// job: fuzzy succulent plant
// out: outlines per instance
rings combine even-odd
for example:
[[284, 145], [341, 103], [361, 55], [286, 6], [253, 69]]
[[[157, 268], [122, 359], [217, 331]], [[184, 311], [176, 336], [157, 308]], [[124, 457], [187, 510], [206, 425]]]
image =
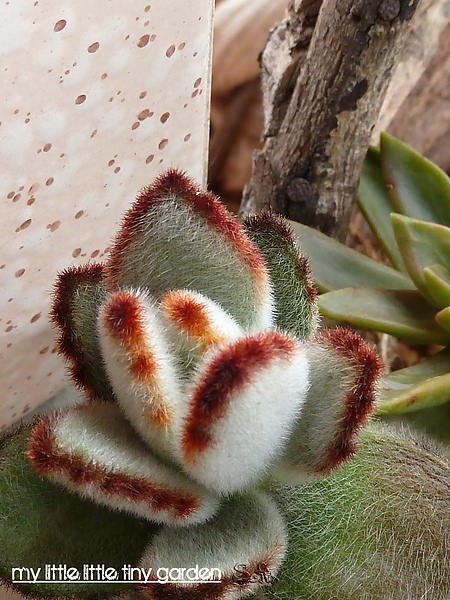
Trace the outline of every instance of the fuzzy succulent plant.
[[441, 351], [419, 364], [385, 375], [377, 407], [379, 415], [412, 413], [408, 417], [443, 440], [450, 441], [450, 431], [447, 425], [450, 405], [444, 406], [450, 399], [450, 255], [450, 178], [435, 165], [392, 136], [382, 133], [380, 149], [369, 148], [361, 177], [358, 195], [358, 204], [392, 267], [378, 263], [301, 225], [294, 226], [310, 256], [316, 281], [322, 294], [319, 299], [320, 313], [337, 321], [388, 334], [412, 343], [442, 346]]
[[[372, 349], [356, 334], [341, 328], [317, 331], [317, 299], [306, 258], [300, 254], [287, 223], [270, 213], [252, 217], [241, 225], [211, 193], [203, 192], [181, 173], [170, 169], [144, 190], [124, 219], [106, 263], [68, 269], [59, 276], [55, 289], [52, 316], [59, 331], [58, 346], [86, 400], [81, 404], [44, 415], [29, 425], [7, 432], [0, 441], [0, 576], [25, 594], [59, 597], [106, 597], [136, 588], [148, 599], [229, 599], [251, 596], [285, 599], [384, 598], [413, 586], [418, 558], [409, 548], [434, 546], [435, 561], [421, 569], [425, 586], [441, 575], [448, 535], [442, 534], [447, 512], [427, 509], [427, 532], [413, 533], [414, 512], [400, 519], [402, 499], [413, 489], [448, 500], [448, 489], [435, 491], [436, 482], [426, 478], [431, 464], [442, 481], [448, 472], [446, 457], [403, 434], [380, 428], [359, 433], [373, 407], [382, 364]], [[78, 571], [57, 581], [45, 577], [47, 565], [69, 565]], [[187, 568], [221, 575], [219, 581], [186, 580]], [[96, 571], [98, 581], [95, 585], [82, 575], [86, 565], [107, 566], [110, 576]], [[357, 595], [359, 571], [368, 567], [369, 555], [373, 564], [367, 574], [368, 592]], [[403, 570], [403, 576], [379, 587], [378, 579]], [[394, 496], [396, 513], [386, 514], [386, 505]], [[170, 580], [160, 581], [167, 569], [175, 569]], [[362, 451], [352, 460], [361, 436]], [[448, 576], [438, 589], [448, 590]], [[411, 529], [408, 546], [402, 538]], [[427, 508], [419, 493], [420, 510]], [[374, 536], [384, 542], [378, 548]]]

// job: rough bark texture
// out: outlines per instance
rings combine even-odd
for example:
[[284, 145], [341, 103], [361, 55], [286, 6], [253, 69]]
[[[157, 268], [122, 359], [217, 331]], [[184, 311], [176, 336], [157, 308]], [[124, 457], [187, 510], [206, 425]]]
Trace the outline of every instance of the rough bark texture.
[[[245, 190], [241, 210], [243, 216], [271, 206], [275, 211], [318, 228], [326, 233], [342, 240], [345, 236], [361, 167], [369, 142], [372, 129], [377, 120], [387, 87], [419, 0], [325, 0], [321, 2], [294, 0], [288, 11], [288, 17], [274, 31], [262, 56], [263, 86], [266, 122], [264, 147], [255, 153], [252, 180]], [[277, 47], [292, 47], [292, 40], [297, 40], [294, 53], [287, 51], [293, 59], [287, 68], [278, 68]], [[320, 8], [309, 45], [309, 34], [319, 7]], [[301, 45], [308, 46], [306, 57]]]

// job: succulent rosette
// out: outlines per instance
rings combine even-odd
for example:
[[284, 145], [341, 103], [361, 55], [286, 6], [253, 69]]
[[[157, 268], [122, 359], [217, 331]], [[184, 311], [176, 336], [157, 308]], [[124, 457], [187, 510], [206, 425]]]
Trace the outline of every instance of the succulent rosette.
[[[115, 547], [114, 564], [131, 564], [153, 574], [138, 587], [148, 598], [241, 598], [252, 594], [275, 576], [285, 556], [288, 540], [287, 527], [276, 501], [265, 490], [272, 479], [294, 485], [328, 475], [355, 454], [358, 432], [371, 410], [382, 365], [374, 352], [358, 335], [341, 328], [318, 331], [316, 294], [306, 257], [302, 256], [285, 221], [269, 213], [252, 217], [241, 225], [211, 193], [203, 192], [179, 171], [169, 170], [143, 191], [125, 217], [106, 263], [70, 268], [58, 276], [51, 315], [59, 331], [58, 347], [70, 366], [71, 377], [87, 397], [84, 403], [42, 416], [32, 428], [5, 437], [1, 445], [11, 472], [21, 472], [3, 499], [11, 525], [28, 509], [29, 530], [21, 533], [25, 551], [0, 550], [1, 574], [14, 561], [23, 560], [27, 548], [38, 562], [51, 560], [41, 549], [42, 528], [37, 525], [45, 511], [57, 506], [55, 518], [62, 530], [56, 545], [66, 548], [65, 559], [70, 560], [77, 542], [76, 519], [70, 520], [79, 501], [84, 521], [79, 530], [80, 542], [98, 562], [106, 539]], [[170, 581], [156, 586], [157, 569], [172, 567], [187, 568], [195, 566], [221, 569], [221, 582]], [[121, 587], [66, 587], [32, 585], [27, 591], [49, 595], [95, 595], [121, 591]], [[20, 458], [23, 444], [27, 443], [27, 459]], [[238, 578], [235, 565], [245, 565]], [[22, 498], [20, 478], [26, 479]]]

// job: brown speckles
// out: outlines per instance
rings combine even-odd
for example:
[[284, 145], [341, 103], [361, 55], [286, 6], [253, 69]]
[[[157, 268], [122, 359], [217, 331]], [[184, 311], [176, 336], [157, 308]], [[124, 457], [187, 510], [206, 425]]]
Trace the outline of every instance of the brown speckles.
[[21, 194], [19, 193], [13, 196], [12, 200], [14, 203], [19, 201], [21, 198]]
[[27, 205], [30, 206], [37, 200], [33, 197], [30, 197], [27, 201]]
[[191, 98], [195, 98], [199, 93], [199, 91], [200, 90], [196, 89], [192, 92], [191, 97]]
[[54, 26], [54, 32], [59, 32], [63, 30], [66, 26], [67, 25], [67, 21], [64, 19], [60, 19], [62, 20], [57, 21]]
[[15, 277], [18, 278], [23, 276], [25, 272], [25, 270], [26, 269], [23, 268], [19, 269], [19, 270], [15, 272]]
[[45, 354], [49, 351], [49, 348], [50, 350], [49, 346], [47, 346], [43, 348], [38, 352], [42, 355]]
[[82, 104], [84, 103], [86, 99], [86, 95], [84, 94], [80, 94], [75, 100], [75, 104], [78, 105]]
[[54, 179], [55, 178], [51, 177], [46, 180], [46, 186], [49, 187], [53, 184], [54, 180]]
[[188, 135], [187, 133], [186, 137], [185, 135], [183, 139], [184, 142], [188, 142], [190, 140], [191, 136], [190, 132]]
[[186, 44], [187, 43], [183, 42], [179, 44], [178, 49], [179, 50], [183, 50], [185, 48]]
[[57, 221], [59, 220], [47, 225], [46, 228], [48, 230], [53, 233], [55, 231], [60, 227], [61, 223], [61, 221]]
[[100, 45], [99, 42], [93, 42], [87, 49], [87, 51], [90, 53], [94, 53], [98, 50]]
[[91, 253], [90, 258], [95, 258], [100, 254], [100, 250], [98, 249], [97, 249]]
[[141, 122], [137, 121], [136, 122], [135, 121], [131, 127], [132, 130], [136, 130], [140, 125], [140, 123]]
[[109, 159], [108, 166], [110, 167], [114, 165], [115, 161], [116, 160], [112, 159], [110, 161]]
[[25, 230], [26, 229], [31, 225], [32, 219], [28, 219], [22, 223], [16, 231], [16, 232]]
[[36, 314], [30, 319], [30, 323], [34, 323], [38, 321], [41, 317], [41, 312], [40, 312]]
[[198, 78], [194, 83], [194, 88], [198, 88], [201, 83], [202, 79], [203, 78]]
[[28, 194], [31, 195], [32, 195], [39, 189], [40, 185], [38, 182], [34, 182], [30, 188], [29, 187]]
[[114, 169], [114, 173], [116, 173], [116, 174], [120, 172], [121, 168], [119, 166]]
[[142, 91], [139, 95], [139, 99], [144, 99], [147, 95], [148, 92], [146, 91]]
[[11, 199], [14, 198], [15, 194], [15, 192], [14, 191], [10, 191], [7, 196], [7, 199]]
[[91, 136], [90, 134], [91, 139], [95, 137], [97, 134], [97, 129], [96, 129], [92, 131]]
[[156, 39], [156, 35], [154, 34], [153, 33], [150, 37], [150, 42], [152, 42]]
[[148, 109], [143, 109], [138, 115], [138, 120], [141, 121], [145, 120], [145, 119], [150, 117], [153, 116], [154, 113], [152, 112]]
[[52, 147], [52, 144], [50, 143], [46, 143], [43, 148], [44, 153], [45, 152], [49, 152]]
[[148, 156], [147, 155], [146, 161], [145, 159], [146, 164], [150, 164], [153, 160], [154, 159], [154, 155], [152, 154]]
[[103, 80], [107, 78], [108, 74], [106, 72], [101, 75], [101, 79]]
[[169, 141], [167, 138], [163, 138], [158, 145], [158, 149], [161, 150], [163, 150], [167, 145]]
[[172, 44], [172, 45], [168, 47], [165, 54], [169, 58], [174, 54], [175, 50], [175, 45]]
[[75, 216], [75, 219], [79, 219], [80, 218], [84, 215], [84, 211], [82, 210], [81, 210], [77, 212]]
[[137, 45], [139, 48], [143, 48], [144, 47], [149, 43], [150, 37], [147, 33], [146, 35], [144, 35], [138, 40]]
[[170, 118], [170, 113], [168, 112], [166, 112], [162, 114], [160, 118], [161, 123], [166, 123], [169, 118]]
[[81, 248], [77, 248], [73, 250], [72, 255], [73, 258], [77, 258], [81, 253]]
[[149, 12], [150, 8], [151, 10], [151, 5], [147, 5], [144, 10], [145, 13]]

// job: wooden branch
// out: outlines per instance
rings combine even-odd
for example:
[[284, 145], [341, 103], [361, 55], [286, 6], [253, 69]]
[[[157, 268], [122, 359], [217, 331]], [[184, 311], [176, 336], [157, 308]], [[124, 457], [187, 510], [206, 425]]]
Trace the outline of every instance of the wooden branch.
[[[323, 0], [304, 62], [301, 66], [293, 91], [288, 77], [284, 92], [287, 99], [284, 103], [279, 89], [276, 105], [281, 108], [271, 122], [265, 124], [266, 136], [263, 148], [255, 153], [252, 180], [245, 190], [241, 210], [242, 216], [271, 206], [275, 211], [318, 228], [339, 239], [344, 239], [354, 199], [359, 174], [369, 142], [371, 130], [376, 122], [387, 87], [419, 0]], [[294, 28], [299, 21], [301, 33], [305, 31], [307, 11], [318, 4], [310, 1], [306, 5], [295, 1], [288, 14], [292, 25], [280, 24]], [[264, 72], [268, 75], [277, 59], [264, 51], [262, 59]], [[264, 83], [264, 92], [274, 88]], [[284, 80], [277, 74], [277, 81]]]

